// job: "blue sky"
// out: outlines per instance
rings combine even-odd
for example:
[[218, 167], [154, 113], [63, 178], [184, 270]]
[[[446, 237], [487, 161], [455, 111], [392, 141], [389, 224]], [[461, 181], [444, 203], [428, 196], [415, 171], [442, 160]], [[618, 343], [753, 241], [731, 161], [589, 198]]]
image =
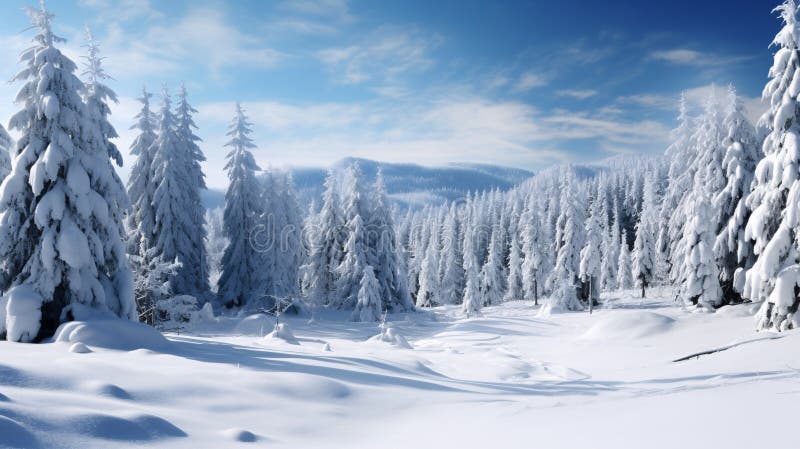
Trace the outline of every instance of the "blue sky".
[[[536, 169], [559, 162], [588, 162], [619, 154], [656, 153], [666, 146], [679, 92], [686, 90], [695, 106], [709, 93], [712, 83], [723, 86], [733, 81], [746, 100], [751, 117], [760, 112], [759, 96], [771, 62], [770, 43], [779, 26], [771, 1], [674, 0], [666, 2], [574, 0], [570, 2], [457, 0], [309, 0], [241, 1], [49, 0], [57, 32], [68, 40], [63, 51], [74, 57], [80, 56], [83, 24], [90, 25], [103, 47], [107, 69], [115, 79], [110, 84], [121, 97], [112, 117], [121, 135], [119, 146], [127, 148], [133, 136], [128, 129], [138, 108], [134, 99], [144, 83], [157, 94], [165, 82], [172, 90], [185, 81], [195, 108], [207, 161], [205, 168], [210, 186], [223, 187], [224, 134], [236, 100], [243, 102], [255, 125], [256, 159], [263, 166], [324, 165], [346, 156], [436, 165], [452, 162], [482, 162]], [[32, 37], [23, 8], [35, 1], [4, 1], [0, 24], [0, 77], [8, 80], [19, 67], [15, 62]], [[5, 123], [15, 108], [12, 101], [18, 85], [0, 85], [0, 119]]]

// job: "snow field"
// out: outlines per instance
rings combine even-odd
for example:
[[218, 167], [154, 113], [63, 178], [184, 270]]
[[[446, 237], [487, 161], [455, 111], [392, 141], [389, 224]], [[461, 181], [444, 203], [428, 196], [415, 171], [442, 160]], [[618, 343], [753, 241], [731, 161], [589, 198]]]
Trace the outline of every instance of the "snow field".
[[[66, 324], [53, 343], [36, 345], [0, 342], [0, 447], [110, 448], [117, 447], [248, 447], [397, 447], [531, 447], [563, 448], [586, 447], [707, 447], [725, 443], [725, 447], [793, 447], [780, 432], [752, 432], [758, 425], [791, 426], [791, 396], [800, 392], [800, 355], [796, 355], [797, 335], [790, 331], [782, 339], [746, 343], [728, 350], [679, 363], [670, 360], [699, 351], [772, 335], [752, 332], [752, 306], [729, 306], [714, 314], [689, 313], [673, 304], [670, 297], [641, 299], [613, 294], [591, 316], [587, 313], [555, 313], [543, 319], [529, 302], [515, 301], [484, 309], [481, 317], [465, 319], [456, 305], [419, 313], [391, 315], [387, 324], [348, 322], [346, 313], [320, 311], [311, 325], [306, 317], [284, 317], [276, 339], [273, 317], [220, 318], [199, 325], [184, 334], [170, 334], [158, 345], [149, 328], [132, 325], [116, 339], [106, 338], [103, 321]], [[717, 426], [694, 423], [702, 416], [748, 425]], [[75, 345], [83, 345], [92, 352], [72, 351]], [[753, 412], [767, 409], [787, 412], [766, 414]], [[286, 341], [286, 330], [296, 341]]]

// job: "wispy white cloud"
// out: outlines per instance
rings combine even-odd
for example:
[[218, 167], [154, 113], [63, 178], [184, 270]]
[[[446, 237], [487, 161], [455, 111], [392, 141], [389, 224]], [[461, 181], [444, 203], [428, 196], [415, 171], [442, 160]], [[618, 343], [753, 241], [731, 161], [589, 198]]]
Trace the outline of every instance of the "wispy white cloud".
[[589, 89], [566, 89], [556, 91], [556, 95], [570, 97], [578, 99], [586, 99], [597, 95], [599, 93], [595, 90]]
[[109, 56], [106, 61], [109, 71], [117, 77], [138, 78], [144, 75], [162, 75], [174, 73], [192, 67], [205, 68], [212, 77], [220, 78], [225, 70], [235, 67], [270, 69], [287, 59], [288, 55], [269, 47], [261, 37], [243, 31], [225, 20], [225, 16], [220, 10], [206, 9], [192, 9], [188, 14], [173, 20], [162, 20], [136, 33], [140, 37], [132, 38], [132, 31], [125, 23], [108, 22], [102, 41], [104, 53]]
[[650, 53], [649, 59], [679, 65], [699, 66], [704, 67], [726, 65], [744, 62], [753, 58], [749, 56], [726, 56], [702, 52], [690, 49], [682, 48], [655, 51]]
[[352, 13], [349, 2], [345, 0], [288, 0], [277, 5], [276, 10], [280, 13], [268, 23], [267, 28], [278, 33], [287, 33], [305, 35], [334, 34], [357, 21], [357, 17]]
[[401, 76], [411, 73], [420, 73], [433, 66], [435, 61], [431, 53], [439, 44], [442, 38], [437, 35], [425, 33], [414, 27], [405, 27], [387, 26], [378, 29], [356, 42], [343, 46], [327, 48], [318, 52], [317, 57], [327, 68], [336, 81], [346, 84], [359, 84], [369, 82], [392, 84], [401, 80]]
[[542, 87], [548, 84], [548, 80], [547, 77], [539, 73], [529, 71], [521, 74], [514, 87], [514, 90], [521, 92], [527, 92], [534, 88]]

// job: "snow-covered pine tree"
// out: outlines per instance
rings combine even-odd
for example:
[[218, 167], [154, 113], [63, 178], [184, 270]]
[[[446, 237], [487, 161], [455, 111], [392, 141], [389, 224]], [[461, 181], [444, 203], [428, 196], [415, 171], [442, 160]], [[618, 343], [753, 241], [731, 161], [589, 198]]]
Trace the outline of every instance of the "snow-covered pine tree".
[[16, 100], [23, 108], [10, 119], [10, 127], [21, 133], [11, 175], [6, 178], [0, 188], [0, 290], [8, 292], [3, 300], [7, 312], [5, 322], [0, 324], [8, 340], [30, 342], [51, 336], [62, 321], [85, 316], [88, 307], [125, 319], [136, 320], [132, 273], [128, 267], [122, 235], [121, 216], [129, 201], [109, 159], [109, 129], [101, 125], [102, 117], [91, 113], [80, 97], [86, 86], [75, 76], [76, 65], [56, 48], [55, 44], [64, 40], [54, 35], [51, 28], [52, 14], [42, 5], [41, 9], [27, 9], [34, 27], [39, 29], [33, 46], [22, 54], [21, 61], [25, 66], [12, 80], [24, 82]]
[[[229, 150], [225, 167], [230, 183], [227, 190], [223, 220], [224, 231], [229, 243], [221, 260], [222, 270], [218, 283], [218, 296], [221, 302], [229, 307], [240, 306], [263, 293], [263, 268], [261, 264], [261, 255], [251, 240], [257, 237], [259, 218], [262, 212], [261, 195], [261, 187], [254, 173], [259, 169], [250, 150], [256, 147], [251, 138], [252, 127], [241, 106], [237, 102], [235, 115], [227, 134], [231, 138], [225, 145]], [[166, 104], [163, 109], [164, 114], [169, 114], [169, 108]], [[163, 136], [159, 136], [159, 141], [163, 140]], [[163, 132], [170, 133], [167, 128]]]
[[663, 199], [659, 222], [658, 238], [659, 258], [665, 261], [670, 274], [670, 279], [674, 281], [677, 277], [676, 273], [682, 262], [679, 255], [673, 254], [674, 248], [682, 234], [682, 226], [685, 221], [685, 212], [681, 204], [683, 199], [692, 187], [693, 175], [688, 168], [696, 153], [695, 133], [697, 128], [697, 120], [689, 115], [687, 97], [682, 92], [680, 102], [680, 112], [678, 118], [679, 125], [672, 133], [672, 143], [665, 152], [669, 162], [667, 190]]
[[[723, 226], [716, 238], [714, 249], [720, 271], [720, 278], [724, 302], [739, 302], [741, 298], [740, 294], [744, 280], [742, 273], [753, 265], [752, 249], [744, 237], [744, 228], [750, 214], [745, 202], [745, 198], [749, 191], [756, 165], [762, 156], [760, 148], [760, 142], [755, 130], [745, 117], [742, 102], [737, 95], [734, 86], [730, 85], [728, 91], [728, 103], [723, 124], [726, 134], [723, 146], [727, 148], [723, 161], [727, 184], [713, 199], [713, 206], [719, 215], [718, 222]], [[738, 271], [739, 284], [735, 286]]]
[[[130, 148], [130, 153], [136, 157], [136, 161], [132, 165], [127, 187], [131, 205], [127, 219], [127, 225], [129, 234], [128, 245], [128, 253], [142, 260], [146, 259], [148, 249], [153, 246], [153, 234], [155, 226], [154, 209], [153, 202], [155, 186], [153, 182], [153, 163], [156, 147], [153, 145], [157, 137], [155, 130], [155, 117], [150, 108], [150, 99], [152, 95], [142, 88], [142, 96], [138, 99], [142, 106], [140, 111], [136, 116], [136, 123], [130, 128], [139, 131]], [[138, 276], [142, 269], [137, 267], [136, 272]], [[136, 285], [144, 285], [143, 282]]]
[[416, 305], [420, 307], [431, 307], [441, 304], [440, 293], [440, 280], [438, 276], [440, 246], [439, 229], [438, 225], [435, 221], [430, 224], [430, 237], [425, 254], [421, 266], [419, 277], [419, 287], [416, 298]]
[[357, 300], [352, 315], [353, 321], [372, 322], [380, 320], [382, 313], [382, 301], [379, 283], [371, 266], [368, 265], [363, 268], [363, 273], [360, 280], [357, 295]]
[[504, 278], [503, 273], [502, 246], [503, 232], [500, 223], [493, 225], [489, 241], [488, 254], [480, 273], [480, 280], [479, 289], [483, 306], [494, 305], [501, 303], [504, 295]]
[[265, 232], [261, 241], [255, 242], [262, 259], [262, 270], [265, 274], [263, 288], [265, 293], [275, 297], [284, 297], [296, 294], [299, 288], [299, 272], [301, 264], [305, 257], [302, 241], [302, 215], [291, 175], [269, 168], [262, 177], [261, 203], [264, 211], [259, 218], [261, 227]]
[[516, 300], [524, 298], [524, 294], [522, 270], [522, 251], [519, 239], [519, 234], [515, 232], [512, 234], [508, 259], [508, 273], [506, 283], [506, 291], [503, 299], [506, 301]]
[[601, 274], [600, 281], [601, 288], [609, 290], [614, 290], [618, 287], [617, 278], [617, 267], [619, 256], [620, 247], [619, 243], [621, 238], [619, 221], [619, 210], [617, 202], [615, 198], [612, 208], [613, 208], [612, 219], [609, 231], [604, 234], [602, 246]]
[[443, 227], [442, 249], [440, 261], [441, 271], [440, 297], [443, 304], [458, 304], [461, 300], [463, 293], [464, 274], [463, 259], [460, 250], [458, 211], [455, 203], [451, 205]]
[[580, 250], [584, 244], [579, 225], [582, 221], [582, 214], [578, 211], [579, 203], [575, 190], [574, 180], [572, 173], [565, 173], [562, 183], [560, 207], [561, 211], [556, 226], [556, 262], [551, 281], [553, 291], [548, 302], [548, 310], [556, 311], [569, 310], [582, 310], [583, 308], [577, 294], [577, 285], [580, 257]]
[[689, 221], [685, 228], [687, 248], [687, 257], [683, 260], [682, 283], [680, 287], [680, 295], [685, 302], [709, 308], [719, 306], [722, 301], [722, 292], [720, 288], [718, 271], [713, 250], [715, 234], [713, 229], [715, 225], [713, 207], [709, 198], [703, 191], [701, 190], [692, 193], [691, 213]]
[[188, 245], [180, 250], [179, 254], [183, 264], [174, 283], [175, 294], [189, 294], [202, 299], [206, 298], [209, 291], [207, 259], [205, 251], [205, 208], [202, 202], [202, 191], [206, 189], [205, 178], [200, 163], [206, 160], [197, 143], [202, 140], [193, 133], [197, 128], [192, 116], [198, 111], [188, 103], [188, 94], [185, 86], [181, 85], [177, 101], [175, 118], [176, 122], [175, 131], [178, 155], [181, 164], [182, 177], [188, 181], [182, 188], [183, 203], [185, 208], [183, 213], [189, 221], [190, 231], [187, 236]]
[[770, 130], [763, 144], [764, 157], [757, 165], [751, 191], [746, 200], [746, 205], [752, 213], [745, 228], [745, 239], [751, 242], [757, 259], [752, 268], [747, 271], [743, 296], [755, 302], [763, 302], [758, 314], [758, 328], [763, 329], [785, 330], [800, 327], [800, 316], [796, 312], [800, 301], [796, 293], [800, 280], [800, 262], [797, 244], [800, 227], [800, 180], [800, 109], [798, 101], [800, 90], [800, 28], [797, 5], [794, 0], [787, 0], [775, 10], [779, 12], [785, 24], [772, 43], [779, 48], [774, 57], [774, 62], [769, 74], [771, 78], [764, 89], [763, 96], [770, 106], [759, 122]]
[[474, 229], [470, 218], [464, 227], [463, 238], [464, 238], [463, 249], [463, 257], [465, 277], [465, 286], [462, 304], [462, 310], [467, 317], [479, 315], [482, 307], [480, 288], [480, 278], [477, 258], [475, 254], [475, 242]]
[[325, 181], [325, 188], [322, 207], [315, 222], [316, 226], [305, 231], [310, 245], [306, 264], [302, 268], [304, 279], [304, 294], [316, 304], [323, 305], [333, 302], [335, 294], [336, 269], [342, 263], [345, 240], [343, 216], [340, 206], [340, 202], [335, 174], [329, 171]]
[[585, 244], [580, 253], [579, 271], [579, 275], [582, 285], [582, 299], [586, 299], [587, 304], [590, 300], [594, 306], [599, 298], [600, 286], [600, 261], [601, 257], [600, 248], [600, 231], [601, 209], [599, 201], [595, 199], [591, 206], [591, 214], [588, 220], [586, 221], [585, 232], [586, 237]]
[[630, 252], [627, 240], [627, 231], [623, 231], [621, 238], [617, 272], [617, 287], [621, 290], [627, 290], [633, 288], [632, 270]]
[[344, 201], [343, 214], [347, 236], [347, 240], [344, 247], [344, 257], [337, 269], [338, 278], [336, 285], [337, 296], [336, 307], [344, 309], [352, 309], [356, 307], [361, 280], [364, 271], [370, 258], [365, 217], [369, 218], [369, 207], [363, 185], [364, 181], [362, 172], [358, 164], [353, 164], [347, 169], [343, 194]]
[[1, 123], [0, 125], [0, 183], [11, 171], [11, 161], [10, 157], [14, 144], [13, 140]]
[[395, 225], [387, 198], [386, 188], [382, 172], [379, 169], [372, 191], [370, 218], [368, 225], [369, 246], [374, 249], [371, 253], [373, 257], [369, 262], [373, 267], [380, 288], [380, 292], [387, 310], [408, 310], [413, 308], [408, 290], [406, 277], [401, 275], [399, 248]]
[[644, 298], [647, 288], [653, 280], [655, 271], [655, 243], [653, 234], [654, 222], [658, 212], [658, 207], [655, 189], [655, 182], [651, 173], [649, 173], [646, 178], [642, 201], [643, 207], [639, 220], [636, 226], [636, 237], [634, 241], [634, 248], [632, 256], [632, 273], [636, 285], [641, 291], [641, 297]]
[[539, 238], [541, 233], [539, 220], [535, 210], [536, 206], [530, 199], [521, 217], [520, 230], [522, 237], [522, 252], [524, 259], [522, 263], [522, 268], [523, 298], [530, 300], [531, 298], [538, 305], [539, 292], [541, 288], [543, 272], [542, 268], [544, 264], [541, 245]]
[[706, 101], [704, 113], [699, 119], [697, 128], [692, 138], [694, 145], [694, 150], [683, 178], [690, 178], [689, 186], [684, 195], [680, 200], [674, 213], [671, 217], [670, 232], [671, 247], [670, 252], [672, 260], [676, 262], [672, 266], [671, 280], [676, 283], [680, 283], [684, 275], [681, 271], [685, 259], [688, 255], [688, 243], [686, 239], [689, 234], [684, 232], [684, 228], [691, 218], [691, 209], [696, 195], [707, 195], [712, 197], [724, 187], [725, 181], [723, 176], [722, 163], [724, 152], [722, 144], [724, 137], [722, 127], [722, 117], [715, 88], [711, 93]]

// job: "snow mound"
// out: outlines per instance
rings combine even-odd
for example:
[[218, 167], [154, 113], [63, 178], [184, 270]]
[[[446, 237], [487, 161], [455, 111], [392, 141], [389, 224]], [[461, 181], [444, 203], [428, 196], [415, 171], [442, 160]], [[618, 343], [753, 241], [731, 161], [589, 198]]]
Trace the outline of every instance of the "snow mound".
[[98, 347], [115, 350], [128, 351], [140, 349], [147, 349], [158, 352], [167, 351], [170, 347], [169, 341], [163, 335], [153, 328], [144, 324], [120, 319], [115, 320], [75, 321], [62, 324], [57, 330], [53, 340], [57, 342], [80, 343], [92, 347]]
[[647, 337], [659, 334], [668, 331], [674, 323], [674, 319], [666, 316], [650, 312], [637, 312], [625, 313], [617, 312], [603, 317], [583, 334], [582, 338], [591, 339], [633, 339]]
[[92, 351], [90, 348], [83, 343], [79, 342], [75, 342], [77, 343], [72, 344], [69, 349], [69, 352], [74, 353], [80, 354], [91, 353]]
[[0, 323], [0, 328], [4, 328], [7, 332], [7, 340], [19, 342], [30, 342], [35, 338], [39, 331], [40, 327], [42, 299], [32, 286], [24, 284], [11, 289], [2, 303], [6, 304], [5, 323]]
[[273, 331], [264, 338], [271, 339], [279, 339], [291, 344], [297, 345], [300, 343], [294, 335], [291, 329], [287, 323], [280, 323], [275, 326]]
[[188, 436], [185, 432], [168, 421], [152, 415], [136, 415], [128, 417], [120, 417], [102, 414], [88, 414], [74, 416], [67, 425], [85, 435], [108, 440], [125, 441], [149, 441], [168, 438], [184, 437]]
[[124, 389], [116, 385], [99, 382], [89, 382], [84, 385], [82, 389], [94, 395], [124, 400], [131, 400], [132, 396]]
[[232, 428], [226, 430], [222, 432], [223, 435], [232, 440], [237, 442], [248, 443], [256, 442], [258, 440], [258, 436], [251, 432], [243, 429]]
[[385, 342], [397, 347], [407, 349], [413, 349], [410, 343], [389, 324], [384, 325], [381, 333], [369, 339], [369, 341], [378, 341]]
[[236, 326], [234, 330], [235, 334], [251, 336], [263, 336], [267, 334], [269, 330], [274, 328], [274, 319], [264, 314], [254, 314], [242, 319]]
[[1, 415], [0, 416], [0, 447], [5, 448], [35, 448], [39, 447], [37, 440], [31, 432], [21, 424], [16, 421]]
[[719, 308], [716, 311], [717, 316], [742, 317], [752, 317], [756, 313], [752, 309], [752, 304], [743, 304], [739, 305], [727, 305]]

